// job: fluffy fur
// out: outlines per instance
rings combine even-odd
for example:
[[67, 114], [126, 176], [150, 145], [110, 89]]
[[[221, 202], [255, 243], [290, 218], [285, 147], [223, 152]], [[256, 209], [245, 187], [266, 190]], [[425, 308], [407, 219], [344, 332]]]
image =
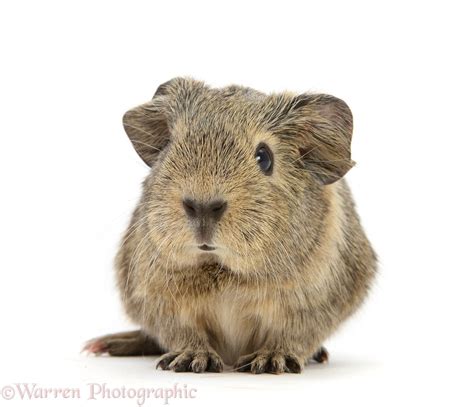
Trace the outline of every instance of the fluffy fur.
[[[117, 280], [127, 314], [142, 329], [133, 333], [117, 334], [92, 340], [86, 347], [93, 352], [119, 355], [161, 353], [159, 367], [178, 371], [222, 371], [223, 363], [256, 373], [300, 372], [305, 363], [339, 325], [358, 308], [365, 297], [376, 270], [376, 257], [360, 224], [348, 186], [342, 177], [353, 165], [350, 155], [353, 116], [345, 103], [330, 95], [285, 93], [268, 95], [238, 85], [215, 90], [194, 79], [176, 78], [159, 87], [152, 100], [127, 112], [124, 117], [124, 126], [137, 152], [152, 169], [143, 184], [143, 193], [116, 258]], [[186, 216], [182, 200], [187, 198], [205, 203], [217, 199], [225, 200], [228, 206], [222, 217], [212, 228], [212, 242], [218, 249], [204, 253], [196, 244], [196, 225]], [[273, 152], [274, 166], [271, 176], [263, 174], [255, 160], [256, 147], [264, 142]]]

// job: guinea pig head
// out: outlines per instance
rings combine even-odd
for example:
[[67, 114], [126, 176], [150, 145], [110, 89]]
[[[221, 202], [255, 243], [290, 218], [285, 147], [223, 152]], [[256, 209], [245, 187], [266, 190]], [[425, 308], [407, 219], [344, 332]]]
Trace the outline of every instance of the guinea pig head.
[[233, 272], [254, 276], [259, 276], [295, 268], [320, 241], [330, 203], [327, 188], [342, 177], [353, 165], [350, 155], [353, 116], [344, 101], [328, 95], [279, 93], [267, 95], [251, 89], [235, 86], [216, 89], [189, 78], [175, 78], [159, 87], [151, 101], [128, 111], [123, 118], [124, 127], [138, 154], [151, 169], [145, 182], [141, 206], [149, 237], [154, 242], [163, 260], [186, 266], [207, 262], [217, 262]]

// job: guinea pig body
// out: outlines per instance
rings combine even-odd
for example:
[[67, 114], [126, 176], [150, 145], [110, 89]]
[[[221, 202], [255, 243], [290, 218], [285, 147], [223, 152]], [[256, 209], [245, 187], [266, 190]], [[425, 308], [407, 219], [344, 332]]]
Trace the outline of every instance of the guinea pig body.
[[176, 78], [160, 87], [151, 102], [131, 110], [124, 115], [124, 126], [138, 153], [152, 169], [143, 186], [143, 193], [116, 258], [117, 280], [127, 315], [142, 328], [134, 333], [112, 335], [91, 341], [86, 348], [94, 352], [121, 355], [153, 353], [161, 354], [158, 363], [160, 367], [177, 371], [222, 371], [223, 363], [235, 366], [236, 370], [263, 373], [300, 372], [305, 363], [340, 324], [356, 310], [366, 296], [376, 270], [376, 257], [360, 224], [348, 186], [342, 177], [353, 165], [350, 155], [352, 116], [346, 103], [327, 95], [266, 94], [236, 86], [215, 90], [191, 79]]

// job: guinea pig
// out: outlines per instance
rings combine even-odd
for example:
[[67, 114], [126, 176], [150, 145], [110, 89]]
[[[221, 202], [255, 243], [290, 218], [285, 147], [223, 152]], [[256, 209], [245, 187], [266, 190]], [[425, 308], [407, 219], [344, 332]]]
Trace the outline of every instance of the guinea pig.
[[361, 226], [348, 185], [343, 177], [353, 165], [350, 148], [353, 129], [352, 113], [344, 101], [326, 94], [263, 93], [240, 85], [214, 89], [191, 78], [175, 78], [159, 86], [151, 101], [130, 110], [123, 117], [124, 128], [138, 154], [151, 169], [143, 184], [143, 192], [116, 257], [116, 276], [126, 314], [141, 328], [136, 331], [113, 334], [89, 340], [84, 349], [95, 354], [108, 353], [113, 356], [158, 355], [157, 367], [178, 372], [221, 372], [225, 364], [237, 370], [255, 373], [300, 373], [311, 357], [322, 363], [329, 357], [322, 343], [360, 306], [368, 292], [377, 268], [376, 256]]

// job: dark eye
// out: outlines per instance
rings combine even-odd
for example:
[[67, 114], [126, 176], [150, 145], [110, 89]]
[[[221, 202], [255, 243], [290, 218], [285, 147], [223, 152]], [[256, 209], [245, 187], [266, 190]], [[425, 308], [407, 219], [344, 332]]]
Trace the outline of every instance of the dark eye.
[[256, 150], [255, 156], [257, 163], [264, 174], [269, 175], [272, 173], [273, 163], [273, 155], [269, 147], [265, 144], [260, 144]]

